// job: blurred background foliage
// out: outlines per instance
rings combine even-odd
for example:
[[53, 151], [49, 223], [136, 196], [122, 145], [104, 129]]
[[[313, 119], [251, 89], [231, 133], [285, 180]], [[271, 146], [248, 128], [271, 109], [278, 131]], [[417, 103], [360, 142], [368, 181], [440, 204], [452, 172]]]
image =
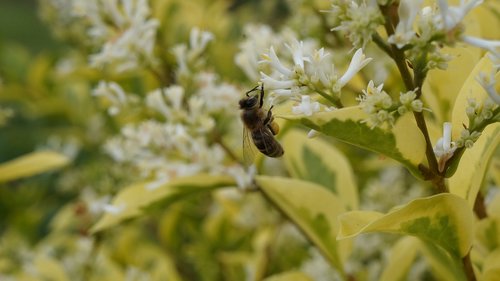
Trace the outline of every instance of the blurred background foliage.
[[[256, 252], [269, 250], [269, 242], [275, 244], [272, 264], [263, 265], [269, 274], [298, 266], [309, 252], [304, 239], [291, 239], [288, 233], [277, 234], [276, 223], [283, 224], [283, 220], [256, 195], [248, 195], [244, 202], [223, 200], [208, 194], [199, 195], [170, 206], [167, 211], [155, 210], [150, 217], [134, 221], [111, 230], [102, 236], [91, 237], [87, 231], [96, 219], [89, 213], [90, 202], [99, 194], [111, 194], [135, 180], [133, 171], [126, 167], [114, 165], [111, 159], [101, 152], [105, 139], [118, 132], [122, 124], [139, 116], [138, 111], [127, 114], [120, 120], [111, 120], [90, 92], [101, 79], [117, 81], [128, 91], [142, 94], [160, 85], [148, 71], [122, 75], [97, 71], [86, 66], [86, 56], [94, 49], [87, 41], [80, 23], [66, 22], [60, 18], [52, 23], [52, 31], [40, 17], [40, 8], [37, 1], [2, 0], [0, 6], [0, 107], [9, 109], [6, 120], [0, 127], [0, 164], [38, 149], [46, 148], [62, 152], [72, 159], [71, 165], [61, 170], [0, 184], [0, 278], [7, 278], [11, 273], [17, 279], [38, 280], [32, 276], [54, 280], [65, 280], [63, 276], [76, 276], [82, 280], [128, 280], [141, 280], [143, 270], [149, 273], [153, 280], [177, 280], [240, 280], [250, 272], [244, 265], [255, 259]], [[271, 1], [258, 0], [250, 1], [160, 1], [152, 1], [153, 15], [161, 20], [158, 45], [164, 65], [171, 68], [175, 60], [168, 50], [175, 44], [187, 41], [190, 29], [195, 26], [213, 32], [217, 39], [209, 52], [207, 65], [226, 80], [251, 85], [256, 81], [245, 81], [244, 75], [234, 64], [234, 57], [241, 39], [243, 25], [248, 22], [265, 23], [277, 28], [290, 18], [290, 4], [283, 0]], [[250, 205], [260, 206], [260, 213], [248, 213], [247, 221], [235, 227], [233, 209], [243, 209]], [[213, 200], [220, 200], [225, 212], [213, 210]], [[76, 62], [77, 68], [66, 71], [67, 61]], [[43, 15], [65, 16], [50, 10], [41, 11]], [[91, 271], [88, 267], [98, 256], [100, 261]], [[99, 272], [99, 278], [91, 277], [90, 271]], [[256, 227], [267, 230], [256, 236]], [[102, 245], [97, 256], [96, 244]], [[215, 214], [208, 219], [206, 214]], [[57, 24], [66, 23], [63, 28]]]
[[[43, 5], [44, 0], [1, 0], [0, 5], [0, 164], [36, 150], [49, 149], [61, 152], [71, 159], [71, 164], [59, 170], [0, 184], [0, 280], [12, 275], [15, 280], [150, 280], [219, 280], [259, 280], [266, 276], [295, 268], [325, 278], [316, 280], [335, 280], [336, 274], [299, 231], [265, 201], [261, 194], [237, 192], [236, 188], [219, 192], [194, 194], [179, 201], [162, 202], [148, 210], [148, 216], [126, 222], [93, 236], [88, 231], [100, 216], [93, 212], [94, 205], [109, 202], [110, 196], [139, 179], [137, 168], [117, 164], [103, 152], [103, 144], [130, 122], [143, 119], [149, 113], [140, 107], [130, 107], [126, 114], [110, 117], [101, 100], [91, 94], [101, 80], [115, 81], [128, 92], [144, 98], [150, 90], [173, 84], [176, 64], [171, 48], [175, 45], [189, 41], [189, 32], [194, 26], [212, 32], [216, 38], [207, 51], [205, 68], [219, 75], [221, 80], [236, 84], [241, 93], [255, 86], [235, 64], [234, 58], [244, 37], [245, 24], [268, 24], [276, 31], [291, 28], [300, 38], [314, 38], [323, 46], [340, 49], [334, 60], [347, 60], [346, 54], [351, 47], [347, 40], [330, 31], [329, 18], [317, 12], [330, 8], [330, 0], [150, 0], [151, 14], [160, 21], [154, 53], [159, 57], [162, 71], [158, 73], [150, 69], [118, 74], [106, 69], [98, 70], [88, 67], [88, 56], [98, 48], [86, 37], [85, 25], [48, 5]], [[378, 155], [329, 139], [340, 150], [349, 156], [349, 163], [355, 168], [361, 203], [367, 209], [385, 212], [395, 205], [429, 193], [426, 183], [416, 183], [406, 170], [389, 161], [382, 161]], [[381, 263], [397, 236], [372, 234], [365, 236], [363, 242], [355, 246], [350, 269], [358, 273], [359, 280], [373, 280], [381, 271]], [[394, 71], [395, 67], [382, 58], [380, 63], [367, 68], [368, 75]], [[434, 280], [419, 257], [414, 276]], [[357, 86], [368, 82], [366, 77], [358, 78], [345, 92], [359, 93]], [[279, 173], [286, 169], [275, 162], [266, 164], [276, 169], [261, 169], [267, 174]], [[398, 89], [403, 86], [389, 75], [386, 87]], [[232, 143], [240, 150], [242, 139], [236, 138]], [[393, 188], [391, 196], [387, 196], [386, 186]], [[242, 136], [240, 130], [233, 135]]]

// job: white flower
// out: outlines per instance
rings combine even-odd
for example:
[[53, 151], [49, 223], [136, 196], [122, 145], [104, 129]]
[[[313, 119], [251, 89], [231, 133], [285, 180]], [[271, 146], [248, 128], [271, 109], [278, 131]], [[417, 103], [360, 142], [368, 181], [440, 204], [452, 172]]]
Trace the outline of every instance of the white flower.
[[483, 87], [490, 97], [495, 103], [500, 105], [500, 95], [497, 91], [495, 87], [496, 83], [495, 76], [497, 72], [498, 71], [492, 70], [489, 76], [481, 71], [476, 79], [481, 86]]
[[266, 62], [270, 64], [272, 68], [276, 70], [282, 74], [286, 77], [290, 77], [292, 75], [293, 71], [289, 69], [281, 63], [281, 62], [277, 56], [273, 46], [271, 46], [269, 52], [269, 54], [264, 54], [262, 55], [263, 59], [262, 63]]
[[321, 133], [313, 129], [312, 129], [308, 132], [307, 137], [310, 138], [314, 138], [318, 136]]
[[238, 187], [242, 190], [247, 190], [255, 188], [255, 185], [253, 181], [254, 177], [255, 176], [257, 171], [255, 165], [251, 165], [247, 170], [243, 169], [243, 167], [241, 166], [232, 166], [225, 169], [227, 174], [228, 174], [233, 177], [236, 181]]
[[108, 109], [108, 113], [111, 115], [115, 115], [119, 113], [121, 109], [127, 104], [129, 100], [125, 92], [118, 83], [112, 82], [100, 81], [97, 86], [92, 92], [93, 95], [103, 97], [109, 101], [111, 105]]
[[272, 45], [279, 45], [283, 37], [278, 34], [274, 33], [270, 27], [266, 25], [257, 25], [247, 24], [244, 28], [244, 35], [247, 39], [241, 42], [239, 46], [240, 50], [235, 57], [235, 62], [244, 72], [251, 81], [259, 80], [259, 62], [261, 59], [261, 54]]
[[103, 206], [103, 210], [107, 213], [114, 215], [118, 215], [124, 211], [126, 206], [124, 203], [122, 203], [117, 206], [110, 204], [106, 204]]
[[155, 44], [156, 30], [159, 25], [159, 21], [155, 19], [148, 19], [150, 13], [148, 4], [146, 0], [130, 0], [128, 1], [104, 1], [102, 5], [93, 4], [86, 7], [81, 6], [79, 12], [85, 12], [90, 20], [92, 25], [88, 32], [95, 40], [103, 42], [102, 47], [98, 53], [94, 54], [89, 57], [91, 67], [104, 67], [106, 64], [112, 66], [114, 71], [121, 72], [132, 70], [141, 66], [154, 63], [153, 50]]
[[344, 74], [337, 82], [340, 88], [341, 88], [349, 82], [354, 76], [356, 74], [373, 59], [371, 58], [366, 58], [364, 53], [362, 49], [360, 47], [355, 53], [351, 60], [351, 62], [347, 70]]
[[455, 143], [451, 141], [452, 125], [450, 122], [445, 122], [443, 125], [443, 135], [436, 143], [434, 148], [434, 152], [438, 160], [438, 168], [440, 172], [443, 172], [446, 161], [452, 157], [456, 148]]
[[401, 48], [405, 45], [409, 43], [411, 39], [415, 36], [415, 32], [413, 29], [413, 25], [414, 21], [422, 3], [422, 0], [401, 0], [399, 6], [398, 10], [399, 18], [399, 22], [395, 30], [395, 33], [389, 37], [388, 42], [394, 44], [399, 48]]
[[267, 89], [288, 89], [293, 87], [297, 85], [295, 80], [278, 80], [268, 75], [263, 72], [260, 72], [261, 76], [262, 76], [261, 80], [264, 85], [265, 85]]
[[319, 111], [320, 109], [320, 103], [316, 102], [311, 103], [311, 99], [310, 96], [306, 95], [302, 95], [300, 104], [292, 107], [292, 112], [295, 114], [301, 114], [306, 116], [310, 116], [314, 113]]
[[190, 48], [194, 50], [204, 50], [206, 47], [208, 43], [214, 39], [214, 35], [212, 33], [205, 31], [201, 31], [196, 27], [195, 27], [191, 29], [190, 36]]
[[486, 50], [490, 52], [492, 56], [499, 58], [500, 58], [500, 40], [489, 40], [463, 35], [461, 38], [462, 41], [469, 44]]
[[160, 187], [165, 184], [169, 182], [170, 178], [167, 176], [162, 175], [161, 177], [156, 180], [145, 185], [146, 190], [151, 191], [158, 189]]
[[439, 9], [440, 11], [443, 28], [447, 31], [454, 29], [464, 18], [471, 10], [481, 4], [482, 4], [483, 0], [460, 0], [460, 5], [458, 6], [448, 7], [448, 0], [438, 0]]
[[300, 69], [304, 70], [304, 60], [308, 60], [308, 59], [304, 57], [303, 52], [304, 46], [303, 41], [300, 41], [294, 40], [291, 45], [287, 44], [284, 45], [289, 49], [292, 54], [293, 59], [295, 66], [301, 67], [300, 68]]
[[323, 49], [325, 48], [321, 48], [320, 50], [315, 50], [312, 56], [309, 61], [308, 69], [307, 73], [311, 76], [311, 80], [314, 84], [317, 80], [321, 82], [323, 86], [328, 88], [332, 86], [332, 80], [336, 80], [336, 77], [333, 63], [329, 60], [330, 54]]

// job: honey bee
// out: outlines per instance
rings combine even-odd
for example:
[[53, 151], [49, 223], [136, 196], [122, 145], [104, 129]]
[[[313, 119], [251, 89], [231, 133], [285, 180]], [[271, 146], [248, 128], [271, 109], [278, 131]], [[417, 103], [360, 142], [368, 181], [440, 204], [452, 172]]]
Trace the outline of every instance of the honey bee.
[[263, 109], [264, 89], [263, 84], [260, 88], [260, 95], [248, 95], [251, 93], [258, 90], [259, 85], [244, 94], [247, 96], [239, 101], [239, 106], [242, 111], [241, 118], [245, 126], [243, 143], [244, 147], [249, 145], [248, 142], [248, 134], [250, 133], [252, 139], [255, 146], [262, 153], [269, 157], [279, 157], [283, 155], [284, 151], [281, 145], [274, 137], [279, 131], [279, 126], [274, 120], [272, 113], [273, 105], [267, 112]]

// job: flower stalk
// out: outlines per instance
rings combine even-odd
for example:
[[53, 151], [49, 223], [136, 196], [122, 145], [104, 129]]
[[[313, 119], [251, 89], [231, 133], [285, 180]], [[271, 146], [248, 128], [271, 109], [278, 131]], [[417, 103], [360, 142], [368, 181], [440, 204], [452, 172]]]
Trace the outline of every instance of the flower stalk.
[[[416, 88], [417, 99], [422, 95], [422, 86], [425, 79], [425, 72], [421, 67], [414, 69], [414, 78], [411, 74], [408, 68], [404, 51], [400, 49], [394, 44], [390, 44], [390, 55], [396, 64], [407, 91], [410, 91]], [[423, 112], [415, 112], [414, 110], [413, 114], [419, 129], [424, 137], [426, 144], [426, 156], [428, 163], [430, 173], [426, 173], [425, 177], [433, 183], [439, 193], [444, 192], [447, 190], [444, 183], [444, 178], [439, 175], [437, 161], [433, 149]], [[383, 6], [379, 6], [385, 17], [385, 21], [384, 25], [387, 35], [390, 36], [394, 34], [395, 30], [393, 24], [395, 20], [397, 24], [397, 14], [391, 13], [391, 7]], [[386, 51], [386, 47], [381, 49]]]

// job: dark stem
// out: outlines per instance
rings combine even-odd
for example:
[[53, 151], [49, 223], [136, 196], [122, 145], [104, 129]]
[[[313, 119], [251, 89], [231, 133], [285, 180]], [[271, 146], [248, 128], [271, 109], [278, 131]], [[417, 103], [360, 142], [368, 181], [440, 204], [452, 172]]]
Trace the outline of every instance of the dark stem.
[[467, 255], [462, 258], [462, 262], [465, 272], [466, 276], [468, 281], [476, 281], [476, 276], [475, 276], [473, 268], [470, 257], [470, 251]]
[[473, 209], [476, 215], [480, 220], [488, 217], [486, 210], [486, 208], [484, 202], [484, 197], [482, 193], [480, 192], [478, 192], [476, 197]]
[[378, 33], [374, 33], [372, 36], [372, 39], [379, 48], [392, 58], [393, 55], [391, 47], [387, 44], [386, 43], [383, 39]]
[[[411, 74], [406, 62], [406, 58], [403, 50], [398, 49], [396, 45], [390, 44], [391, 56], [395, 62], [402, 78], [404, 84], [407, 91], [416, 90], [417, 98], [420, 98], [422, 94], [422, 86], [426, 75], [425, 67], [418, 67], [414, 72], [414, 78]], [[437, 161], [434, 153], [423, 112], [413, 112], [414, 117], [418, 127], [424, 137], [426, 144], [426, 156], [429, 167], [429, 173], [425, 177], [432, 182], [440, 193], [448, 191], [444, 182], [444, 178], [439, 173]], [[384, 27], [388, 36], [394, 35], [394, 28], [393, 24], [397, 24], [397, 19], [392, 17], [393, 13], [391, 13], [394, 7], [379, 6], [385, 17]]]

